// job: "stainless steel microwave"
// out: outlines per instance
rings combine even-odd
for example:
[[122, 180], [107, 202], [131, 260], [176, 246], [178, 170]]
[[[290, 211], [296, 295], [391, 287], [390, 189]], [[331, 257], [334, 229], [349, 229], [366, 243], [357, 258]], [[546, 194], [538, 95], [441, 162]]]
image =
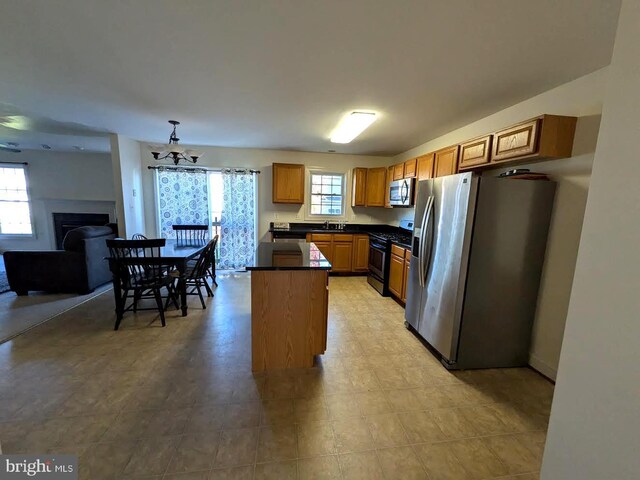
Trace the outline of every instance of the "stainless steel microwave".
[[408, 179], [397, 180], [390, 183], [389, 190], [390, 206], [404, 206], [408, 207], [413, 205], [413, 192], [415, 179], [411, 178], [406, 178]]

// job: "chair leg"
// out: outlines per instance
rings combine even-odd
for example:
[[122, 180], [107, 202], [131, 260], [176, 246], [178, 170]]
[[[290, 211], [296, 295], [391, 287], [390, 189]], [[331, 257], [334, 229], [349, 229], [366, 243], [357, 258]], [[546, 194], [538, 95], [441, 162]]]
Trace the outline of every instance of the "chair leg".
[[133, 312], [136, 313], [137, 313], [137, 304], [141, 296], [141, 291], [137, 290], [134, 290], [133, 299]]
[[207, 296], [209, 297], [213, 297], [214, 295], [212, 290], [206, 279], [203, 279], [203, 283], [205, 288], [207, 292]]
[[206, 305], [201, 291], [201, 285], [200, 280], [196, 280], [195, 282], [196, 290], [200, 299], [201, 303], [203, 309], [206, 309]]
[[153, 291], [154, 295], [157, 305], [160, 316], [162, 326], [165, 327], [166, 325], [163, 306], [161, 294], [159, 288], [155, 288]]
[[209, 269], [209, 275], [213, 283], [217, 288], [218, 285], [216, 279], [216, 274], [215, 265]]

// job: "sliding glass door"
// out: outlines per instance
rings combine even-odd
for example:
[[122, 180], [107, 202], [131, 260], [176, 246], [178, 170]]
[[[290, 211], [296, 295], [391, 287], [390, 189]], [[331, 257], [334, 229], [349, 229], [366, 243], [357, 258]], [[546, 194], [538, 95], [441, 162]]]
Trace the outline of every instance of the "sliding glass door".
[[210, 229], [210, 238], [219, 235], [216, 257], [216, 268], [233, 270], [242, 269], [253, 260], [257, 236], [256, 224], [257, 178], [256, 173], [241, 169], [210, 170], [193, 168], [178, 168], [164, 167], [157, 170], [158, 229], [161, 238], [176, 238], [172, 225], [208, 225]]

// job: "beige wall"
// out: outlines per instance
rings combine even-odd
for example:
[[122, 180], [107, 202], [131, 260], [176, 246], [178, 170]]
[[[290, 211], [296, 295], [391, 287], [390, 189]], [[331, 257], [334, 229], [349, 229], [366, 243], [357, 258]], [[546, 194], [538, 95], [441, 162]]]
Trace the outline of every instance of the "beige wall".
[[640, 133], [640, 93], [640, 56], [637, 51], [640, 40], [640, 2], [627, 0], [622, 5], [612, 61], [609, 69], [600, 130], [587, 203], [556, 386], [541, 475], [542, 480], [636, 480], [640, 474], [640, 277], [640, 151], [638, 144]]
[[17, 249], [34, 250], [44, 250], [55, 249], [55, 237], [52, 213], [56, 212], [79, 213], [102, 213], [109, 214], [111, 219], [115, 219], [115, 202], [114, 185], [109, 154], [99, 153], [43, 151], [25, 150], [17, 154], [0, 151], [0, 162], [28, 162], [27, 175], [34, 235], [30, 237], [0, 236], [0, 251]]
[[116, 206], [118, 221], [119, 235], [125, 238], [129, 238], [136, 233], [145, 233], [145, 219], [146, 215], [142, 192], [142, 166], [139, 143], [136, 141], [121, 135], [111, 134], [111, 145], [113, 172], [115, 183]]
[[[579, 116], [572, 158], [525, 165], [521, 167], [548, 173], [558, 185], [551, 224], [530, 353], [530, 364], [549, 377], [555, 378], [559, 359], [577, 252], [598, 131], [607, 70], [605, 68], [546, 92], [410, 150], [394, 158], [394, 162], [404, 160], [479, 136], [544, 113]], [[395, 220], [412, 217], [413, 211], [397, 211]], [[497, 175], [506, 168], [485, 172], [484, 175]]]
[[[372, 167], [390, 164], [390, 158], [352, 155], [329, 154], [259, 149], [246, 149], [211, 147], [195, 147], [204, 154], [197, 164], [206, 167], [244, 167], [260, 170], [258, 177], [258, 237], [263, 238], [267, 233], [271, 221], [305, 222], [305, 208], [297, 205], [272, 204], [272, 163], [294, 163], [305, 164], [308, 169], [323, 169], [330, 172], [341, 172], [350, 174], [352, 167]], [[144, 144], [140, 144], [143, 165], [142, 178], [146, 216], [146, 232], [154, 236], [157, 231], [157, 210], [155, 198], [154, 171], [147, 169], [148, 165], [157, 165], [165, 162], [155, 161]], [[387, 223], [393, 219], [393, 212], [383, 208], [353, 208], [347, 206], [347, 222], [352, 223]], [[350, 206], [351, 182], [348, 181], [347, 194]]]

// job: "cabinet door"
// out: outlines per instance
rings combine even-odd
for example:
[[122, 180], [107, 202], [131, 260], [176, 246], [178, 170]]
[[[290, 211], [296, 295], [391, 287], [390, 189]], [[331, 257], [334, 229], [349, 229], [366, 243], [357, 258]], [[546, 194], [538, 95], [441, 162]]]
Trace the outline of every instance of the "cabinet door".
[[404, 164], [405, 163], [395, 164], [394, 169], [393, 180], [400, 180], [404, 178]]
[[[402, 301], [406, 303], [407, 295], [407, 286], [409, 275], [410, 260], [405, 259], [404, 264], [403, 280], [402, 293]], [[406, 253], [405, 256], [406, 258]]]
[[367, 168], [354, 168], [352, 175], [352, 206], [366, 206], [366, 196], [367, 174]]
[[389, 166], [387, 169], [387, 175], [385, 185], [385, 207], [388, 208], [392, 208], [391, 204], [390, 203], [390, 185], [393, 180], [394, 170], [394, 166]]
[[385, 203], [386, 171], [388, 170], [384, 167], [378, 168], [370, 168], [367, 172], [366, 197], [366, 206], [372, 207], [374, 206], [383, 207]]
[[495, 133], [492, 160], [494, 162], [530, 155], [536, 152], [538, 147], [539, 119], [535, 119]]
[[333, 254], [332, 271], [337, 272], [350, 272], [352, 267], [352, 260], [353, 244], [351, 240], [350, 242], [334, 242], [333, 247]]
[[417, 175], [418, 181], [425, 180], [433, 178], [433, 173], [434, 153], [430, 153], [425, 155], [418, 157], [417, 162]]
[[492, 135], [487, 135], [464, 143], [460, 145], [460, 149], [458, 170], [462, 171], [463, 170], [487, 164], [490, 162]]
[[368, 271], [369, 243], [369, 239], [368, 235], [355, 235], [353, 243], [353, 259], [352, 270], [355, 272], [364, 272]]
[[434, 157], [434, 177], [438, 177], [455, 174], [457, 170], [458, 150], [458, 145], [450, 147], [435, 152]]
[[389, 277], [389, 289], [391, 293], [399, 299], [401, 299], [403, 295], [403, 287], [404, 265], [405, 262], [403, 257], [400, 257], [394, 254], [391, 254], [390, 262]]
[[272, 203], [304, 204], [304, 177], [305, 169], [304, 165], [298, 164], [291, 164], [273, 163], [272, 194]]
[[331, 241], [319, 241], [313, 240], [313, 242], [321, 252], [326, 259], [333, 265], [333, 246]]
[[404, 162], [404, 178], [412, 178], [416, 177], [417, 161], [416, 157], [415, 159], [408, 160]]

